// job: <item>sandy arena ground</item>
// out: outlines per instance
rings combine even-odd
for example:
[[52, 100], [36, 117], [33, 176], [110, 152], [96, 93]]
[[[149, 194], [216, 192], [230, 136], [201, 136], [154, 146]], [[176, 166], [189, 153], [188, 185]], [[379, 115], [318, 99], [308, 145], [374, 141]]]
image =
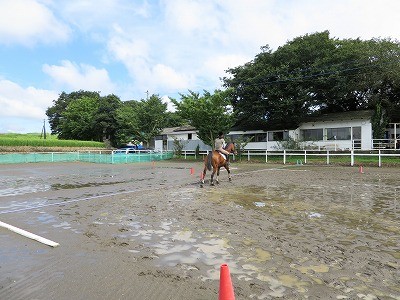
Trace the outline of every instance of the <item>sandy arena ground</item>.
[[228, 182], [226, 171], [221, 171], [220, 184], [213, 187], [206, 183], [202, 188], [199, 181], [202, 164], [195, 162], [157, 162], [125, 165], [107, 165], [83, 163], [71, 163], [0, 165], [0, 221], [13, 225], [59, 243], [59, 247], [53, 248], [0, 227], [0, 299], [155, 299], [218, 299], [219, 267], [226, 262], [229, 267], [237, 299], [400, 299], [400, 169], [365, 167], [362, 174], [357, 167], [317, 166], [294, 166], [236, 163], [232, 164], [232, 183]]

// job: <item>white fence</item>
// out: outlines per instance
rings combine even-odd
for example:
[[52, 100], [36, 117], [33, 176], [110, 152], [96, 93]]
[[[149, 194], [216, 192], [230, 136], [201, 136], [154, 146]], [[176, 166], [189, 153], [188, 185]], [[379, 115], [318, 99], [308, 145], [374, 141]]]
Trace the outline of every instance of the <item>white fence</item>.
[[[382, 159], [392, 157], [396, 159], [396, 162], [400, 164], [400, 150], [382, 150], [360, 151], [355, 150], [341, 151], [333, 151], [325, 150], [327, 151], [311, 150], [283, 150], [279, 151], [257, 150], [242, 150], [241, 154], [241, 158], [250, 161], [256, 157], [258, 157], [258, 162], [262, 156], [262, 161], [268, 162], [272, 157], [280, 157], [283, 164], [287, 163], [289, 159], [293, 162], [295, 157], [296, 164], [307, 164], [307, 161], [314, 157], [323, 157], [328, 165], [331, 163], [332, 158], [337, 157], [348, 157], [350, 161], [350, 165], [354, 166], [356, 159], [363, 157], [368, 157], [377, 158], [377, 164], [380, 168], [382, 165]], [[194, 156], [196, 160], [198, 156], [202, 157], [208, 155], [209, 151], [200, 151], [197, 155], [195, 150], [182, 150], [182, 156], [186, 159]], [[276, 162], [276, 158], [272, 161]]]

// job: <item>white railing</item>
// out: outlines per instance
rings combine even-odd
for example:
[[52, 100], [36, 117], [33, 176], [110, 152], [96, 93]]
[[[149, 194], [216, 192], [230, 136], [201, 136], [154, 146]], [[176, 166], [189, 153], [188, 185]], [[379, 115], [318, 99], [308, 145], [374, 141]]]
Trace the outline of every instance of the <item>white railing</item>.
[[[400, 150], [381, 150], [383, 149], [366, 151], [356, 150], [336, 151], [304, 150], [282, 150], [278, 151], [258, 150], [242, 150], [240, 156], [250, 162], [252, 158], [258, 157], [258, 162], [262, 156], [264, 161], [267, 163], [273, 158], [280, 157], [283, 164], [287, 164], [288, 160], [294, 161], [293, 157], [296, 157], [296, 164], [307, 164], [307, 160], [312, 160], [313, 157], [322, 157], [326, 162], [329, 165], [334, 157], [348, 157], [350, 161], [350, 165], [353, 167], [358, 157], [374, 157], [378, 159], [377, 164], [380, 168], [382, 165], [382, 158], [389, 157], [399, 158], [398, 163], [400, 164]], [[200, 151], [197, 155], [195, 150], [182, 150], [182, 156], [186, 159], [194, 156], [197, 160], [197, 156], [204, 157], [211, 151]], [[278, 160], [274, 159], [275, 163]]]
[[372, 142], [372, 148], [375, 149], [399, 149], [400, 145], [400, 139], [373, 139]]

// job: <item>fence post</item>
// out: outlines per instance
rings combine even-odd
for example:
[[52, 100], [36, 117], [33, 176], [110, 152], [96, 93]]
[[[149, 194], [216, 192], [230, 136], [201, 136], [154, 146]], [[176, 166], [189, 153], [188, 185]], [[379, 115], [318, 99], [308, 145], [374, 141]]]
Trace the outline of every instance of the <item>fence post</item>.
[[186, 161], [187, 156], [186, 158], [186, 150], [184, 150], [184, 158]]
[[352, 148], [351, 153], [351, 166], [354, 166], [354, 151]]
[[308, 163], [307, 162], [307, 157], [306, 150], [304, 150], [304, 164]]
[[327, 150], [327, 163], [329, 166], [329, 150]]
[[265, 153], [266, 158], [265, 159], [266, 164], [268, 161], [268, 150], [266, 150]]
[[283, 153], [283, 164], [286, 164], [286, 148]]
[[380, 168], [382, 164], [381, 163], [381, 151], [379, 148], [379, 150], [378, 153], [379, 151], [378, 156], [378, 165]]

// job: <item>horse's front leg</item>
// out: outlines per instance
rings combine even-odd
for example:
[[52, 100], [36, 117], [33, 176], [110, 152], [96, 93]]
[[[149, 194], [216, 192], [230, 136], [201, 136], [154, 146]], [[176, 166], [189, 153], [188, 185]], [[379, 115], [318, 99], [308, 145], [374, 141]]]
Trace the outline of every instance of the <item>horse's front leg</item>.
[[207, 168], [208, 167], [205, 167], [202, 174], [201, 183], [204, 184], [205, 183], [205, 179]]
[[229, 181], [231, 182], [232, 178], [231, 180], [231, 176], [229, 166], [227, 163], [225, 166], [226, 171], [227, 169]]

